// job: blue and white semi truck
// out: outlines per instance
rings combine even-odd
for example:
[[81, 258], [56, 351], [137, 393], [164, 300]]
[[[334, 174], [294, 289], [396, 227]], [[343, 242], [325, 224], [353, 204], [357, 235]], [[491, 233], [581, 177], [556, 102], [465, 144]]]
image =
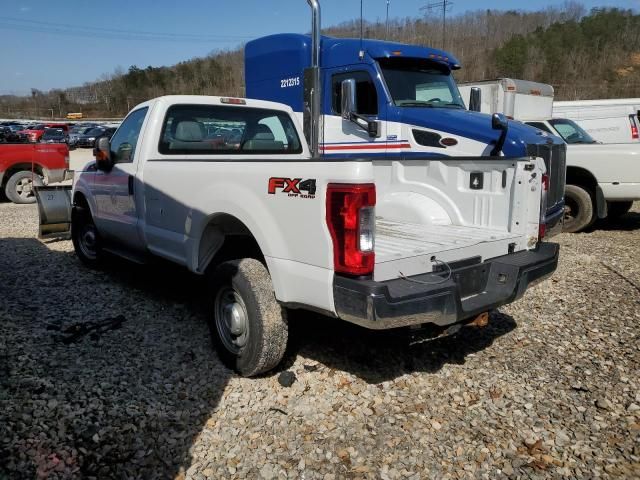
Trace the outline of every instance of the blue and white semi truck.
[[535, 129], [514, 121], [498, 120], [489, 115], [467, 110], [452, 73], [461, 67], [460, 62], [450, 53], [432, 48], [366, 39], [345, 39], [320, 36], [320, 7], [317, 0], [307, 0], [313, 11], [312, 35], [292, 34], [277, 34], [250, 41], [245, 48], [245, 76], [247, 97], [286, 103], [301, 117], [312, 154], [327, 157], [362, 157], [394, 160], [418, 158], [477, 157], [478, 161], [500, 155], [506, 159], [527, 156], [543, 157], [547, 168], [548, 184], [544, 222], [547, 237], [561, 231], [564, 212], [565, 162], [566, 147], [560, 138], [543, 135]]

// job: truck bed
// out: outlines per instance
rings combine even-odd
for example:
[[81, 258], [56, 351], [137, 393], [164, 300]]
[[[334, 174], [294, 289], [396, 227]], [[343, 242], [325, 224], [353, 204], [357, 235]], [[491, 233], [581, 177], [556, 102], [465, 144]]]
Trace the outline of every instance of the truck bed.
[[431, 261], [431, 257], [435, 256], [438, 261], [451, 262], [481, 256], [483, 260], [506, 254], [509, 250], [509, 244], [520, 238], [521, 234], [484, 228], [455, 225], [427, 225], [397, 222], [378, 218], [376, 222], [376, 262], [374, 277], [377, 282], [397, 278], [402, 275], [408, 276], [430, 272], [437, 264]]

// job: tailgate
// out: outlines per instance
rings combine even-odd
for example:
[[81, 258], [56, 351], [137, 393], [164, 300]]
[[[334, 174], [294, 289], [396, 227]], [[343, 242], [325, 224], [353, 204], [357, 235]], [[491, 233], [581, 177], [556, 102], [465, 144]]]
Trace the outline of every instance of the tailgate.
[[378, 199], [376, 206], [376, 259], [374, 279], [380, 281], [447, 269], [451, 263], [463, 261], [481, 261], [510, 253], [533, 248], [537, 242], [540, 215], [541, 181], [544, 165], [542, 159], [511, 159], [483, 160], [475, 158], [468, 160], [463, 159], [441, 160], [406, 160], [374, 163]]

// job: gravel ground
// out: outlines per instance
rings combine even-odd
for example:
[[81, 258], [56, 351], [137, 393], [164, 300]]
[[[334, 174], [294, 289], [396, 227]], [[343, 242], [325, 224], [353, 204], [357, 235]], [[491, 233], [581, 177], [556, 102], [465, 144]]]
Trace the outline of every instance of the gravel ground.
[[[89, 271], [77, 261], [69, 241], [41, 242], [36, 239], [36, 207], [0, 203], [0, 478], [294, 478], [317, 479], [348, 478], [640, 478], [640, 411], [638, 326], [640, 318], [640, 205], [614, 225], [601, 226], [589, 233], [557, 237], [562, 246], [561, 264], [554, 277], [530, 290], [521, 301], [492, 313], [487, 328], [466, 328], [454, 336], [412, 346], [396, 334], [370, 332], [312, 314], [296, 314], [292, 320], [291, 344], [281, 371], [258, 379], [241, 379], [222, 366], [211, 349], [203, 306], [194, 300], [206, 293], [202, 280], [167, 264], [141, 267], [115, 260], [102, 271]], [[288, 389], [278, 382], [280, 372], [295, 373], [296, 380]]]

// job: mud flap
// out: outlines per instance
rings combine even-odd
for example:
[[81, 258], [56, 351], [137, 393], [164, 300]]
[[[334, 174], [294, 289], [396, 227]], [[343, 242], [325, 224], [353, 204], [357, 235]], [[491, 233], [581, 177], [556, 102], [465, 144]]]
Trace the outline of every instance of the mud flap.
[[71, 192], [72, 186], [68, 185], [66, 186], [36, 186], [34, 190], [37, 201], [39, 216], [39, 238], [43, 239], [50, 238], [62, 238], [69, 239], [71, 226]]

